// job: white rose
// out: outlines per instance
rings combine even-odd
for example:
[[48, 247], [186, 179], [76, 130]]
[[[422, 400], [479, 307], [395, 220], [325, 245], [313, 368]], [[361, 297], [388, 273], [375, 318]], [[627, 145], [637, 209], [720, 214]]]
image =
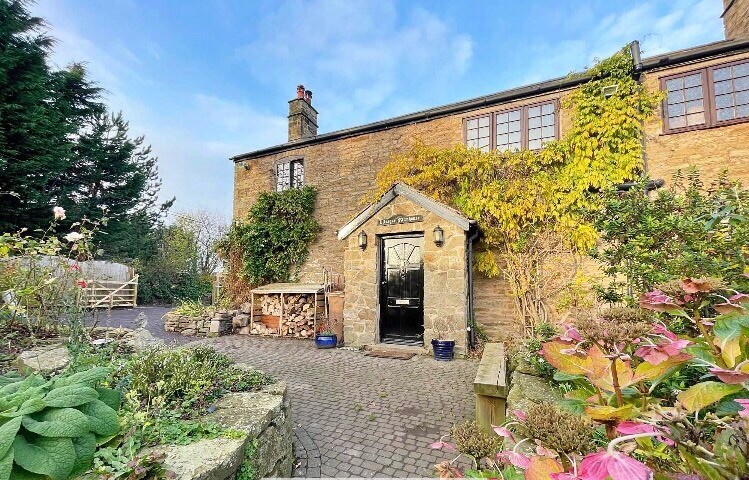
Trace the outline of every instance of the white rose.
[[55, 206], [53, 209], [54, 217], [55, 220], [64, 220], [66, 217], [65, 209], [59, 206]]
[[65, 240], [69, 242], [75, 242], [81, 240], [83, 237], [83, 235], [77, 232], [71, 232], [64, 236]]

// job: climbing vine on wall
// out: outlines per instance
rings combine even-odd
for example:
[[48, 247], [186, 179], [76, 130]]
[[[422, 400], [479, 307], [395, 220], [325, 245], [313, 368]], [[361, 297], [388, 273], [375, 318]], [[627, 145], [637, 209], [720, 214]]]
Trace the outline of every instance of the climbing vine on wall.
[[314, 187], [306, 186], [300, 189], [291, 189], [280, 192], [262, 192], [256, 202], [251, 208], [245, 221], [233, 223], [225, 243], [221, 244], [221, 249], [229, 261], [230, 281], [233, 274], [250, 286], [258, 285], [274, 282], [287, 282], [293, 280], [308, 255], [308, 247], [315, 238], [320, 226], [313, 217], [317, 192]]
[[[585, 73], [591, 79], [561, 99], [562, 110], [571, 112], [571, 123], [560, 140], [546, 144], [540, 151], [486, 152], [460, 145], [445, 149], [427, 146], [418, 142], [407, 153], [397, 156], [382, 169], [377, 178], [377, 196], [397, 181], [402, 181], [443, 202], [454, 205], [468, 216], [477, 220], [483, 234], [484, 251], [477, 256], [476, 267], [490, 277], [502, 274], [510, 283], [520, 314], [530, 326], [548, 316], [551, 285], [559, 285], [557, 276], [545, 268], [552, 257], [561, 258], [559, 253], [574, 253], [588, 251], [598, 238], [592, 222], [601, 205], [599, 191], [638, 177], [642, 170], [642, 148], [643, 122], [655, 111], [660, 94], [650, 92], [633, 78], [633, 62], [627, 48], [601, 61]], [[603, 86], [614, 92], [607, 96], [603, 92]]]

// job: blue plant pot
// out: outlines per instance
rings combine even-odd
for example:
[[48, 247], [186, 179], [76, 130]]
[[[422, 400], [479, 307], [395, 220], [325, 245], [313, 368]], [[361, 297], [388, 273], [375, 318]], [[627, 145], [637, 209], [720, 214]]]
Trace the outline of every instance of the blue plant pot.
[[322, 349], [335, 348], [337, 344], [337, 334], [327, 335], [315, 334], [315, 344], [317, 348]]
[[433, 348], [434, 356], [435, 360], [442, 361], [450, 361], [453, 359], [455, 342], [454, 341], [433, 339], [431, 342]]

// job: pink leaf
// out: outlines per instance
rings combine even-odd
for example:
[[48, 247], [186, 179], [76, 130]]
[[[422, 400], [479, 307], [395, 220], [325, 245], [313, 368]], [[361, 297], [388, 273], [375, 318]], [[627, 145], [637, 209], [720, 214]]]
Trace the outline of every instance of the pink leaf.
[[510, 430], [505, 427], [497, 426], [492, 426], [495, 433], [500, 436], [504, 438], [508, 438], [514, 442], [515, 440], [514, 436]]
[[719, 379], [723, 382], [727, 384], [742, 384], [749, 380], [749, 373], [732, 370], [717, 368], [710, 368], [709, 371], [715, 375]]
[[452, 445], [451, 444], [446, 442], [439, 441], [431, 444], [430, 443], [430, 447], [433, 449], [440, 449], [440, 450], [444, 448], [447, 450], [452, 451], [456, 451], [456, 448]]

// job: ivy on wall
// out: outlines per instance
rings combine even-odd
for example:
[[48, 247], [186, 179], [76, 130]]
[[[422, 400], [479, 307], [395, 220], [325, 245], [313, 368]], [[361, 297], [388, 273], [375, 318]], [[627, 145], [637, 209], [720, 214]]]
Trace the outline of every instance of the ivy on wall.
[[293, 280], [308, 255], [308, 248], [321, 227], [313, 217], [317, 193], [314, 187], [306, 186], [299, 189], [291, 189], [280, 192], [263, 192], [251, 208], [245, 221], [234, 223], [221, 249], [229, 259], [230, 281], [233, 270], [239, 269], [239, 277], [251, 286], [275, 282], [287, 282]]
[[[402, 181], [445, 203], [451, 204], [479, 223], [486, 249], [476, 257], [476, 267], [490, 278], [503, 274], [510, 284], [520, 313], [530, 325], [546, 319], [551, 285], [559, 285], [557, 276], [544, 269], [565, 248], [569, 253], [588, 252], [598, 238], [593, 221], [601, 206], [600, 191], [625, 181], [638, 178], [642, 171], [642, 149], [643, 123], [656, 109], [661, 94], [650, 92], [633, 78], [633, 61], [626, 47], [611, 57], [599, 62], [585, 73], [591, 78], [562, 99], [563, 110], [571, 112], [571, 124], [560, 140], [546, 144], [540, 151], [486, 152], [460, 145], [449, 148], [435, 148], [417, 142], [410, 151], [395, 157], [378, 173], [376, 197], [397, 181]], [[614, 92], [604, 96], [603, 87]]]

